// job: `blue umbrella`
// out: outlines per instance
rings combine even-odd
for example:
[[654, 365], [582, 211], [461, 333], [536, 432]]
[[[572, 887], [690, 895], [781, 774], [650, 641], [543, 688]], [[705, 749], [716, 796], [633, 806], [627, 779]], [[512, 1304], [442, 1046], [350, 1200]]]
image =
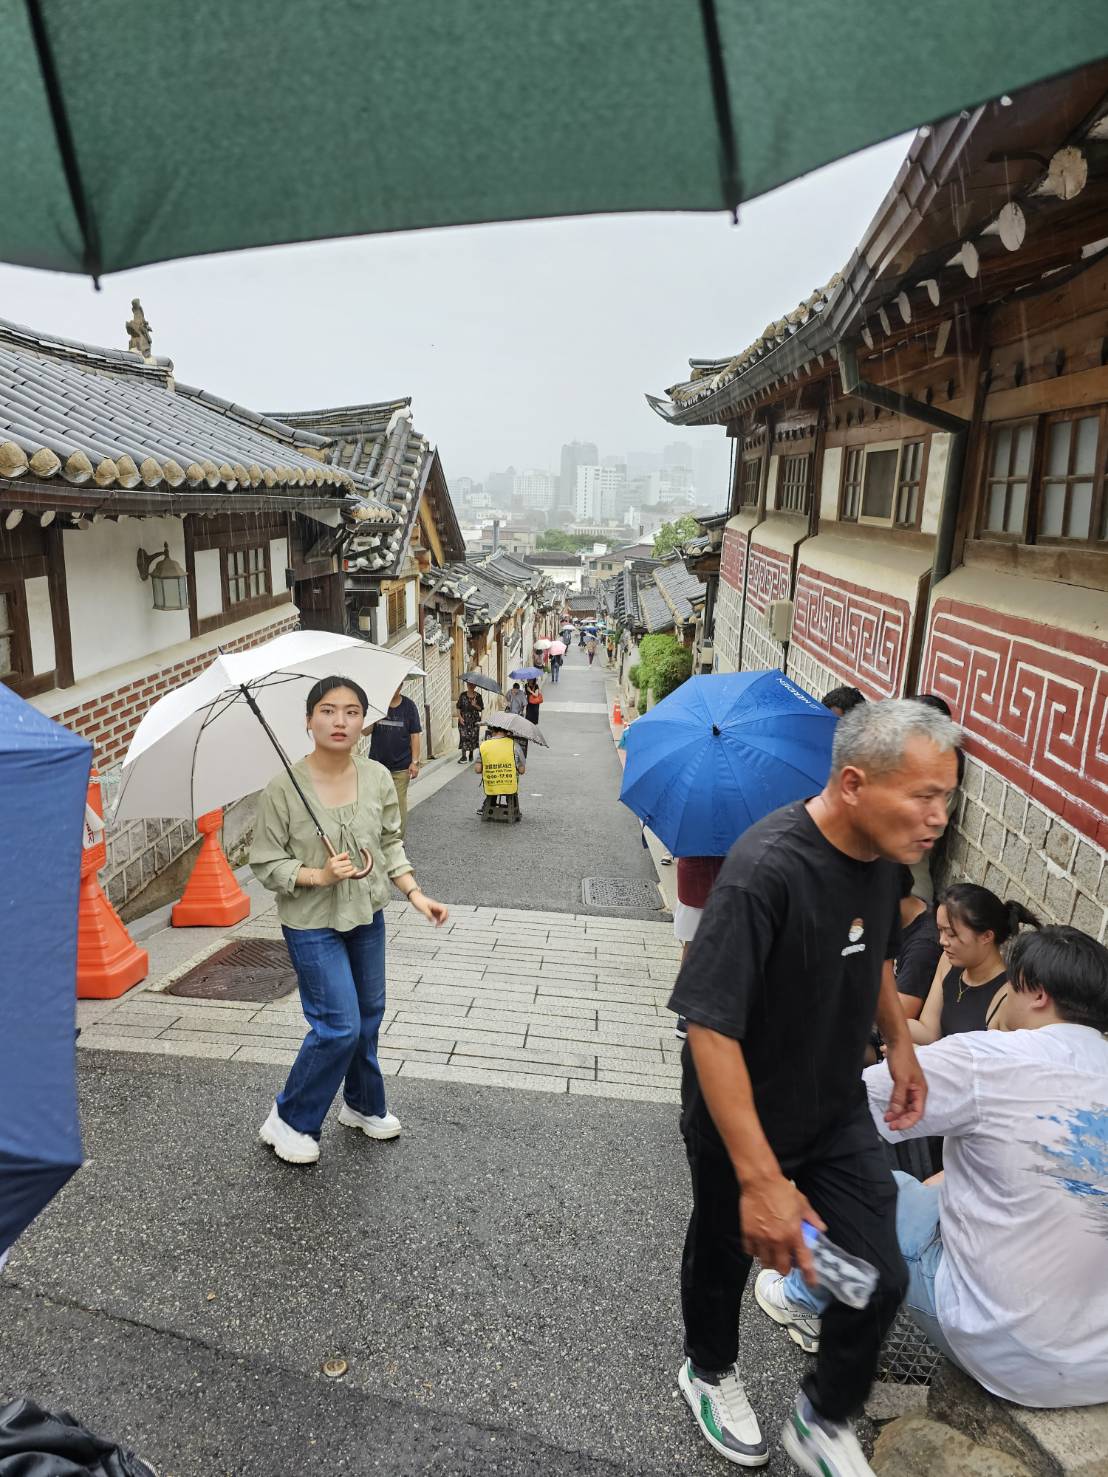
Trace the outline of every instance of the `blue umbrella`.
[[75, 1062], [75, 1009], [78, 890], [91, 745], [46, 717], [0, 684], [0, 875], [4, 879], [0, 902], [0, 936], [4, 938], [5, 959], [0, 974], [0, 1192], [0, 1250], [2, 1254], [79, 1167], [82, 1159], [77, 1106]]
[[823, 787], [829, 772], [836, 717], [777, 670], [691, 677], [626, 730], [627, 759], [620, 799], [651, 829], [675, 856], [723, 856], [744, 829], [786, 803], [817, 793]]
[[513, 680], [528, 680], [540, 678], [543, 674], [541, 668], [531, 666], [520, 668], [510, 672], [508, 677]]

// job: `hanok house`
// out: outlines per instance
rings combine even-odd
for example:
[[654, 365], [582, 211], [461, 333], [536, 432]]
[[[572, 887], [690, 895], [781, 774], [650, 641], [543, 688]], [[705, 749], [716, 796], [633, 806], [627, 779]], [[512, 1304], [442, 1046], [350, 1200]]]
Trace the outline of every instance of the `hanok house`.
[[[464, 607], [438, 585], [439, 572], [465, 555], [465, 548], [437, 449], [413, 427], [409, 398], [317, 411], [279, 413], [275, 419], [327, 441], [326, 464], [358, 479], [371, 493], [367, 504], [349, 499], [344, 514], [343, 568], [318, 594], [328, 622], [409, 657], [428, 676], [410, 678], [404, 688], [423, 714], [423, 756], [432, 758], [449, 747], [464, 657]], [[376, 521], [376, 509], [383, 504], [391, 516], [386, 524]], [[315, 614], [305, 610], [305, 625]]]
[[535, 640], [555, 635], [566, 590], [509, 552], [498, 549], [483, 557], [458, 563], [435, 575], [434, 588], [439, 597], [449, 595], [462, 603], [466, 631], [465, 670], [480, 671], [505, 687], [511, 670], [530, 663]]
[[969, 764], [948, 855], [952, 871], [1028, 904], [1043, 920], [1071, 922], [1103, 939], [1108, 895], [1108, 487], [1108, 67], [1100, 63], [920, 131], [893, 187], [844, 270], [732, 360], [692, 363], [692, 376], [652, 404], [674, 426], [725, 426], [738, 450], [713, 623], [715, 669], [780, 667], [815, 694], [848, 682], [873, 699], [931, 691], [945, 697], [965, 729]]
[[[155, 699], [203, 670], [220, 648], [238, 651], [296, 627], [317, 583], [335, 579], [338, 566], [328, 541], [348, 492], [359, 493], [366, 516], [390, 527], [396, 516], [368, 496], [364, 482], [325, 461], [326, 441], [177, 382], [169, 360], [150, 358], [148, 335], [139, 352], [97, 348], [0, 322], [0, 680], [93, 743], [107, 803], [112, 799], [122, 758], [138, 722]], [[117, 905], [134, 898], [196, 838], [191, 820], [135, 822], [110, 832], [105, 882]]]

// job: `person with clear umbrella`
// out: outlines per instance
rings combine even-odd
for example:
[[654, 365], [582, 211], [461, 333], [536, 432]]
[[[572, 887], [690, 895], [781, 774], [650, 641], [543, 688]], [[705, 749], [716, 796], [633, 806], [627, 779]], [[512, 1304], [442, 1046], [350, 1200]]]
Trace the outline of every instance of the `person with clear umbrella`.
[[421, 892], [403, 848], [400, 810], [391, 775], [381, 764], [354, 754], [370, 707], [366, 694], [355, 680], [334, 675], [318, 680], [306, 696], [306, 726], [314, 747], [306, 757], [274, 777], [261, 795], [250, 860], [259, 882], [278, 895], [278, 915], [296, 974], [309, 1030], [284, 1086], [259, 1134], [282, 1160], [301, 1165], [318, 1160], [321, 1126], [337, 1090], [344, 1089], [339, 1122], [377, 1140], [396, 1138], [402, 1126], [387, 1107], [376, 1045], [385, 1004], [385, 907], [394, 884], [414, 909], [437, 927], [448, 921], [448, 908]]

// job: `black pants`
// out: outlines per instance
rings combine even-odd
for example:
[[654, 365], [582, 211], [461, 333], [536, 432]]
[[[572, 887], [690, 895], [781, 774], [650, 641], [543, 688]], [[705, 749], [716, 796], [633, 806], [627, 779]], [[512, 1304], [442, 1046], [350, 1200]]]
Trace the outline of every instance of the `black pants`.
[[[854, 1112], [822, 1134], [800, 1162], [782, 1161], [782, 1171], [797, 1184], [827, 1225], [829, 1238], [847, 1251], [864, 1257], [879, 1270], [879, 1283], [869, 1306], [858, 1311], [834, 1300], [823, 1314], [819, 1352], [814, 1371], [805, 1378], [804, 1387], [817, 1411], [831, 1421], [843, 1421], [863, 1406], [875, 1373], [880, 1347], [907, 1289], [907, 1271], [898, 1246], [895, 1227], [896, 1189], [867, 1106], [862, 1102]], [[685, 1118], [684, 1131], [693, 1189], [693, 1206], [682, 1259], [681, 1286], [686, 1355], [703, 1371], [722, 1371], [737, 1361], [739, 1346], [739, 1308], [752, 1260], [742, 1249], [738, 1208], [740, 1190], [727, 1154], [701, 1103]]]

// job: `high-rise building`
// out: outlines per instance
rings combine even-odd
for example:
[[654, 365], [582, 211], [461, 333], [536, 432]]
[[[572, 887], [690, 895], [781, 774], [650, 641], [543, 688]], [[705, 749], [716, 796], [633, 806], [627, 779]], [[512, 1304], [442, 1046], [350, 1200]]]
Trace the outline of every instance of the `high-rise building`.
[[547, 512], [553, 504], [556, 491], [556, 480], [553, 474], [543, 470], [534, 469], [516, 474], [514, 481], [513, 494], [523, 508], [532, 508]]
[[577, 469], [583, 465], [597, 465], [599, 461], [598, 449], [594, 443], [584, 443], [576, 442], [563, 445], [561, 455], [561, 467], [555, 508], [559, 510], [574, 510], [577, 488]]
[[574, 510], [577, 519], [595, 519], [609, 522], [615, 520], [619, 515], [626, 485], [626, 468], [622, 465], [611, 467], [592, 464], [578, 466]]
[[505, 471], [489, 473], [485, 482], [485, 489], [491, 496], [496, 506], [508, 507], [513, 494], [516, 475], [515, 468], [510, 466]]
[[662, 470], [670, 470], [676, 468], [687, 468], [691, 470], [694, 464], [694, 454], [692, 446], [688, 443], [678, 442], [667, 445], [662, 452]]

